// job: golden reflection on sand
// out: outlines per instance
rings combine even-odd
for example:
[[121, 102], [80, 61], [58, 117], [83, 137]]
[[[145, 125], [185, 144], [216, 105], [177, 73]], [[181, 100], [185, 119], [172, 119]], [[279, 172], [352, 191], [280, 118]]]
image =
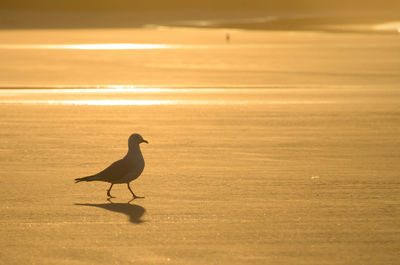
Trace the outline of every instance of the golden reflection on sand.
[[153, 44], [127, 43], [98, 43], [96, 44], [10, 44], [0, 45], [0, 49], [40, 49], [73, 50], [139, 50], [154, 49], [158, 49], [175, 48], [177, 45]]
[[0, 104], [38, 104], [61, 105], [74, 105], [81, 106], [79, 105], [98, 106], [140, 106], [163, 105], [299, 105], [338, 104], [334, 101], [278, 101], [247, 100], [231, 100], [225, 101], [209, 99], [211, 100], [129, 100], [114, 99], [112, 100], [95, 99], [93, 100], [0, 100]]
[[257, 92], [262, 93], [268, 90], [264, 89], [242, 89], [240, 88], [232, 90], [223, 88], [203, 88], [205, 89], [194, 88], [145, 88], [130, 86], [115, 86], [111, 85], [109, 86], [102, 86], [102, 88], [76, 88], [72, 89], [66, 88], [54, 88], [50, 89], [42, 88], [16, 89], [0, 89], [1, 93], [4, 95], [27, 95], [31, 94], [35, 95], [40, 94], [99, 94], [97, 93], [106, 94], [120, 94], [124, 93], [153, 94], [161, 93], [174, 94], [188, 94], [186, 93], [195, 94], [220, 93], [238, 94], [255, 93]]
[[103, 100], [98, 100], [0, 100], [0, 104], [39, 104], [62, 105], [76, 105], [109, 106], [141, 106], [158, 105], [162, 105], [173, 104], [177, 102], [165, 100], [118, 100], [120, 99], [112, 100]]
[[164, 93], [174, 93], [178, 94], [187, 93], [198, 93], [202, 94], [207, 93], [219, 93], [223, 92], [240, 93], [252, 92], [259, 91], [264, 91], [261, 89], [236, 89], [233, 91], [227, 88], [169, 88], [147, 87], [139, 87], [127, 85], [108, 85], [106, 86], [100, 86], [96, 88], [92, 86], [88, 87], [78, 86], [72, 86], [78, 88], [69, 88], [59, 87], [55, 86], [51, 88], [23, 88], [19, 89], [11, 88], [0, 89], [3, 94], [9, 94], [7, 95], [17, 94], [21, 95], [28, 94], [95, 94], [99, 93], [103, 94], [108, 93]]
[[248, 104], [263, 105], [299, 105], [322, 104], [336, 104], [338, 99], [333, 99], [327, 100], [323, 97], [316, 98], [311, 100], [302, 98], [303, 90], [291, 89], [281, 89], [277, 88], [273, 89], [239, 88], [235, 89], [219, 88], [207, 88], [203, 89], [195, 88], [180, 88], [140, 87], [121, 85], [110, 85], [99, 88], [80, 86], [73, 89], [54, 87], [50, 89], [42, 88], [18, 89], [0, 89], [0, 104], [40, 104], [63, 105], [83, 105], [106, 106], [138, 106], [161, 105], [244, 105]]
[[159, 105], [171, 104], [171, 102], [166, 100], [123, 100], [118, 99], [114, 100], [70, 100], [50, 101], [47, 103], [52, 104], [73, 105], [83, 105], [104, 106], [130, 106], [128, 105], [137, 106]]

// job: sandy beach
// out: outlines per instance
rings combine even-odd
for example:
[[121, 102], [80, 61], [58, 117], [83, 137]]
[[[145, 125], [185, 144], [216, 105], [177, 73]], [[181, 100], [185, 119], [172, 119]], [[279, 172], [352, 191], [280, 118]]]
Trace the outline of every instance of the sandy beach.
[[[238, 31], [232, 35], [235, 41], [227, 49], [222, 30], [198, 30], [180, 29], [157, 31], [159, 41], [154, 41], [155, 32], [147, 29], [139, 38], [113, 41], [119, 43], [163, 43], [169, 45], [195, 45], [175, 36], [198, 36], [198, 47], [174, 49], [126, 50], [77, 50], [34, 48], [4, 48], [6, 44], [27, 44], [24, 35], [51, 34], [51, 41], [30, 41], [36, 45], [52, 44], [107, 43], [108, 34], [80, 35], [64, 32], [3, 31], [0, 68], [0, 123], [0, 213], [0, 259], [2, 264], [210, 264], [353, 264], [398, 264], [400, 247], [399, 196], [400, 105], [398, 41], [396, 36], [314, 33], [271, 33]], [[113, 187], [114, 200], [107, 201], [106, 192], [109, 184], [96, 182], [74, 184], [73, 179], [96, 173], [126, 153], [128, 136], [134, 132], [140, 132], [150, 143], [141, 147], [147, 165], [141, 177], [133, 182], [133, 190], [146, 198], [129, 202], [132, 196], [123, 184]], [[56, 40], [63, 35], [66, 41]], [[67, 36], [81, 36], [73, 40]]]

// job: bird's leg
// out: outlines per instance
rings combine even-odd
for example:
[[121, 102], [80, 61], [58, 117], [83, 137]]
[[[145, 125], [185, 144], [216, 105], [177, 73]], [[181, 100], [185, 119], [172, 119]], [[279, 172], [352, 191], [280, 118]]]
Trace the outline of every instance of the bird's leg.
[[112, 196], [111, 196], [110, 192], [113, 186], [113, 185], [112, 183], [110, 187], [107, 191], [107, 196], [111, 198], [115, 198]]
[[130, 184], [129, 186], [130, 183], [127, 183], [128, 188], [129, 190], [132, 194], [134, 198], [134, 199], [139, 198], [143, 198], [145, 197], [137, 196], [136, 196], [130, 187]]

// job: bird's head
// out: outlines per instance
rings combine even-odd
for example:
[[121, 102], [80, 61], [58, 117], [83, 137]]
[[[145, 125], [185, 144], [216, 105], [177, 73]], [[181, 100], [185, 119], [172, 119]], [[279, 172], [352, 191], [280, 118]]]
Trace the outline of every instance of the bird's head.
[[128, 142], [129, 146], [131, 146], [137, 144], [144, 143], [142, 142], [148, 143], [148, 141], [144, 140], [142, 136], [139, 134], [133, 133], [135, 134], [132, 134], [129, 138]]

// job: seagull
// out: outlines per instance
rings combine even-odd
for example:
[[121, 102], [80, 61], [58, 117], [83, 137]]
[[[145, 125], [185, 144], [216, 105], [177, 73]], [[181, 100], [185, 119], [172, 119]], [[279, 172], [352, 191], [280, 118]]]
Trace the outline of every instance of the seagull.
[[96, 174], [89, 176], [75, 179], [75, 183], [86, 181], [102, 181], [111, 183], [110, 187], [107, 191], [107, 196], [112, 198], [110, 192], [114, 184], [121, 184], [126, 183], [129, 190], [133, 196], [133, 199], [139, 198], [143, 198], [145, 197], [136, 196], [132, 190], [130, 186], [130, 182], [138, 178], [141, 174], [145, 166], [145, 162], [140, 149], [140, 144], [144, 142], [144, 143], [148, 143], [140, 134], [134, 133], [129, 137], [128, 142], [128, 151], [126, 155], [121, 159], [113, 163], [108, 167], [102, 171]]

